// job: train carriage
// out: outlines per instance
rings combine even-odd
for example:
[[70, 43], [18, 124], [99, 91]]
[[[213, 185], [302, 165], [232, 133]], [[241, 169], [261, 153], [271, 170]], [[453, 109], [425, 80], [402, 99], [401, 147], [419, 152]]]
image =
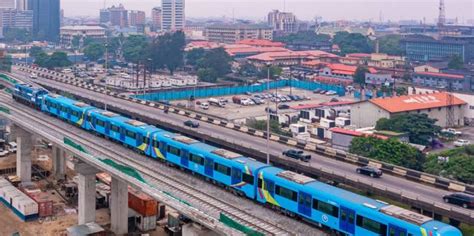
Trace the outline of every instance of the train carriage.
[[271, 206], [291, 215], [296, 215], [309, 221], [329, 228], [340, 233], [348, 235], [360, 235], [369, 236], [373, 235], [400, 236], [413, 236], [444, 235], [452, 236], [459, 235], [459, 230], [442, 222], [435, 221], [431, 218], [387, 203], [372, 199], [335, 187], [296, 173], [269, 166], [259, 171], [258, 176], [258, 188], [257, 201]]
[[86, 127], [85, 117], [88, 112], [96, 109], [96, 108], [85, 103], [74, 100], [58, 95], [53, 94], [45, 95], [44, 101], [42, 104], [41, 110], [46, 112], [57, 117], [67, 121], [77, 126], [84, 128]]

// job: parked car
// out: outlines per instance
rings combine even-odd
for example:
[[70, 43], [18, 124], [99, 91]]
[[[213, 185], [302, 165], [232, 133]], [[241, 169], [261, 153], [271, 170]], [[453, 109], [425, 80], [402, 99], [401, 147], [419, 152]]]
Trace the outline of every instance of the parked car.
[[306, 162], [307, 162], [311, 159], [311, 155], [307, 154], [304, 154], [304, 152], [300, 150], [289, 149], [289, 150], [284, 151], [282, 154], [285, 156], [299, 160]]
[[320, 90], [319, 94], [324, 94], [328, 91], [325, 90]]
[[198, 128], [199, 126], [199, 122], [192, 120], [188, 120], [183, 123], [186, 127], [187, 126], [193, 128]]
[[356, 169], [356, 171], [357, 173], [367, 175], [373, 178], [377, 178], [382, 176], [382, 174], [383, 174], [381, 170], [377, 168], [369, 166], [363, 166], [365, 167], [360, 167]]
[[8, 150], [13, 153], [16, 153], [17, 151], [17, 146], [16, 142], [9, 142], [8, 145]]
[[8, 151], [1, 148], [0, 149], [0, 157], [5, 157], [9, 152]]
[[250, 98], [255, 104], [259, 105], [264, 104], [263, 100], [262, 100], [259, 98], [253, 97], [255, 98]]
[[321, 89], [318, 88], [318, 89], [313, 90], [313, 93], [318, 94], [321, 92]]
[[468, 140], [459, 139], [454, 142], [454, 146], [459, 147], [461, 147], [466, 146], [470, 144], [470, 141]]
[[462, 132], [460, 131], [458, 131], [452, 128], [447, 128], [449, 129], [444, 129], [440, 132], [449, 133], [455, 135], [462, 135]]
[[333, 90], [326, 92], [326, 95], [330, 96], [337, 95], [337, 92], [335, 91], [331, 91]]
[[443, 196], [443, 198], [444, 202], [454, 204], [460, 206], [461, 206], [464, 208], [474, 208], [474, 196], [462, 193], [454, 193]]
[[285, 110], [285, 109], [289, 109], [291, 107], [289, 105], [285, 104], [280, 104], [279, 106], [278, 104], [278, 109]]
[[208, 110], [209, 108], [209, 104], [205, 102], [204, 102], [200, 104], [200, 107], [205, 110]]

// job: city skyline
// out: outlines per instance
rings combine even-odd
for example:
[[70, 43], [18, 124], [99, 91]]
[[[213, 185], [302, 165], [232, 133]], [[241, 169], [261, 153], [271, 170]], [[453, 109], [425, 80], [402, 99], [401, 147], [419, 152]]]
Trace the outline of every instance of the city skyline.
[[[186, 0], [186, 15], [191, 18], [196, 17], [215, 17], [240, 18], [258, 20], [264, 20], [269, 11], [276, 9], [292, 12], [300, 19], [305, 20], [311, 20], [318, 16], [322, 17], [325, 20], [363, 20], [378, 21], [382, 18], [385, 21], [390, 20], [394, 21], [403, 20], [421, 20], [425, 18], [427, 22], [433, 23], [438, 16], [438, 12], [439, 0], [419, 0], [415, 2], [403, 0], [404, 1], [386, 0], [338, 0], [334, 1], [324, 0], [264, 0], [257, 3], [249, 1], [225, 0], [216, 1], [208, 0]], [[104, 2], [96, 0], [62, 0], [62, 7], [65, 11], [65, 16], [98, 16], [98, 10], [104, 6]], [[474, 12], [474, 3], [469, 0], [460, 0], [455, 2], [451, 1], [446, 1], [446, 11], [447, 19], [453, 19], [457, 18], [461, 23], [473, 19], [472, 12]], [[107, 7], [116, 4], [123, 3], [127, 9], [134, 10], [144, 10], [149, 17], [152, 8], [161, 5], [161, 1], [157, 0], [106, 0]], [[404, 12], [403, 16], [396, 12]]]

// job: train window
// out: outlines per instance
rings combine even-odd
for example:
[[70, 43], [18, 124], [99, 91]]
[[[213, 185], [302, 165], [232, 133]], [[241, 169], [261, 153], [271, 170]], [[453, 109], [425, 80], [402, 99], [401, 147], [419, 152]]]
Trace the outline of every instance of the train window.
[[275, 186], [274, 182], [265, 180], [265, 186], [266, 190], [267, 190], [272, 193], [275, 191]]
[[110, 127], [111, 131], [118, 133], [119, 133], [119, 127], [114, 125], [111, 125]]
[[223, 174], [226, 175], [230, 176], [231, 168], [228, 167], [224, 165], [217, 163], [215, 163], [214, 166], [214, 170]]
[[143, 137], [142, 139], [142, 143], [148, 144], [148, 137]]
[[159, 142], [155, 140], [153, 140], [152, 144], [154, 148], [158, 148], [159, 146]]
[[201, 157], [197, 155], [195, 155], [191, 153], [190, 154], [189, 160], [192, 162], [196, 163], [200, 165], [204, 165], [204, 158]]
[[168, 145], [167, 148], [168, 153], [178, 156], [181, 156], [181, 150], [175, 147]]
[[282, 187], [276, 184], [275, 189], [276, 194], [288, 199], [296, 202], [297, 198], [297, 194], [296, 192], [286, 188]]
[[[405, 232], [398, 232], [398, 235], [395, 229], [394, 228], [390, 228], [389, 232], [389, 236], [405, 236]], [[414, 236], [411, 234], [409, 234], [409, 236]]]
[[103, 127], [105, 127], [105, 122], [104, 122], [101, 120], [97, 119], [96, 122], [97, 125]]
[[253, 185], [254, 183], [254, 176], [244, 173], [243, 173], [242, 177], [242, 181], [249, 184]]
[[232, 171], [232, 178], [238, 180], [240, 180], [242, 178], [241, 175], [242, 174], [241, 171], [237, 170], [233, 170], [235, 171]]
[[133, 139], [136, 139], [136, 134], [134, 132], [127, 130], [125, 131], [125, 135]]
[[365, 229], [382, 235], [386, 235], [387, 230], [387, 226], [383, 224], [378, 222], [359, 215], [357, 215], [357, 226], [361, 227]]
[[328, 203], [322, 201], [316, 200], [318, 199], [313, 199], [313, 209], [317, 210], [335, 217], [337, 218], [338, 216], [339, 208]]
[[81, 116], [79, 114], [79, 112], [73, 110], [71, 113], [73, 116], [77, 117]]
[[258, 188], [262, 189], [263, 185], [263, 182], [261, 178], [258, 178]]
[[299, 194], [299, 203], [302, 205], [307, 206], [311, 206], [311, 198], [312, 200], [311, 196], [307, 195], [306, 196], [302, 194]]

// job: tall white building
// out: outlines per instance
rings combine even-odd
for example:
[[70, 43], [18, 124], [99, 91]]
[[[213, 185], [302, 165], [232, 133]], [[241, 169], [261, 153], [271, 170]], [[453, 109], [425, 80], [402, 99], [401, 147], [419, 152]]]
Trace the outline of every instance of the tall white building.
[[274, 10], [268, 14], [268, 24], [272, 27], [274, 31], [277, 31], [287, 33], [294, 33], [298, 31], [298, 25], [296, 17], [293, 13], [287, 12], [281, 12], [277, 10]]
[[7, 8], [8, 9], [14, 9], [15, 7], [15, 0], [0, 0], [0, 8], [3, 9]]
[[16, 9], [20, 11], [24, 11], [28, 10], [28, 0], [16, 0]]
[[167, 31], [183, 30], [185, 26], [185, 0], [162, 0], [162, 16], [161, 29]]

